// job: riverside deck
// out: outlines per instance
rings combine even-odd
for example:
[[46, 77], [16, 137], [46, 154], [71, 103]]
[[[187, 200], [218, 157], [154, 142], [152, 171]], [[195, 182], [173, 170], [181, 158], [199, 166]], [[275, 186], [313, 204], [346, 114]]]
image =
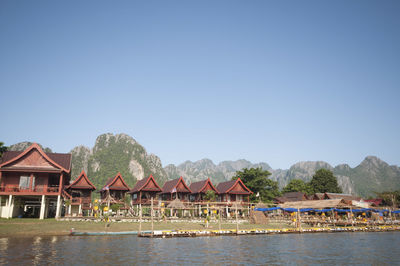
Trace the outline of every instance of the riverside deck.
[[217, 236], [227, 236], [248, 235], [271, 234], [278, 234], [319, 233], [323, 232], [327, 233], [350, 232], [377, 232], [396, 231], [400, 231], [400, 226], [388, 225], [383, 226], [345, 227], [338, 227], [334, 228], [328, 227], [315, 227], [300, 229], [291, 228], [275, 229], [261, 229], [239, 230], [238, 231], [234, 229], [230, 230], [155, 230], [154, 232], [148, 231], [136, 234], [140, 237], [155, 238], [187, 237]]

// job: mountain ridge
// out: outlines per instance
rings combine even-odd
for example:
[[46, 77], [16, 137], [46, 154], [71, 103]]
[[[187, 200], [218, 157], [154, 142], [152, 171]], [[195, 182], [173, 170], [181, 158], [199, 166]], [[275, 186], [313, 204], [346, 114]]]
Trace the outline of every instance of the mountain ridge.
[[[271, 173], [270, 179], [277, 181], [281, 189], [293, 179], [301, 179], [308, 182], [317, 170], [324, 168], [331, 170], [338, 179], [338, 183], [345, 193], [357, 194], [363, 197], [373, 196], [375, 192], [400, 189], [400, 166], [390, 165], [376, 156], [368, 155], [358, 165], [353, 168], [344, 163], [333, 166], [323, 161], [301, 161], [294, 164], [289, 169], [274, 169], [267, 163], [263, 162], [253, 163], [244, 159], [220, 161], [217, 165], [211, 159], [205, 158], [195, 161], [188, 160], [178, 165], [170, 164], [163, 167], [161, 159], [154, 154], [148, 154], [145, 148], [129, 135], [123, 133], [119, 134], [106, 133], [98, 136], [92, 148], [82, 145], [78, 145], [71, 150], [72, 158], [72, 170], [71, 177], [73, 181], [83, 169], [98, 188], [102, 187], [107, 179], [120, 172], [130, 187], [137, 181], [152, 174], [161, 185], [166, 181], [183, 176], [188, 184], [208, 178], [211, 178], [214, 184], [232, 179], [236, 172], [246, 168], [259, 167]], [[21, 142], [9, 146], [10, 150], [23, 150], [30, 146], [32, 142]], [[42, 147], [47, 152], [52, 152], [50, 148]]]

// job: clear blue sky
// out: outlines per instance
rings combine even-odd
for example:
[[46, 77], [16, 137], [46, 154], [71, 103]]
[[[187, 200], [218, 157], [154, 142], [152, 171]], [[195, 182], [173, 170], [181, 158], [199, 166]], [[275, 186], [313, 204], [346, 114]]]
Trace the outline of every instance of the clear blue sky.
[[391, 164], [400, 165], [400, 1], [130, 1], [13, 1], [1, 0], [0, 5], [0, 67], [1, 119], [0, 140], [7, 145], [22, 141], [36, 141], [58, 152], [68, 152], [75, 146], [81, 144], [92, 147], [97, 136], [103, 133], [127, 133], [162, 160], [164, 164], [209, 158], [216, 162], [244, 158], [253, 162], [265, 161], [275, 168], [286, 168], [298, 161], [323, 160], [334, 165], [345, 162], [354, 167], [368, 155], [375, 155]]

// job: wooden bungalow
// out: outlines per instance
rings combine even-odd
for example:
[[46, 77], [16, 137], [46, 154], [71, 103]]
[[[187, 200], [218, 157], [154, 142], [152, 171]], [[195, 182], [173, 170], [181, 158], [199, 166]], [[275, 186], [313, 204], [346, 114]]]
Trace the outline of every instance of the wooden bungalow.
[[127, 192], [131, 194], [132, 198], [132, 204], [150, 204], [151, 202], [151, 198], [156, 199], [157, 199], [157, 194], [161, 192], [162, 192], [162, 190], [152, 175], [151, 174], [148, 178], [140, 180], [136, 183], [133, 189]]
[[222, 202], [249, 202], [249, 197], [253, 192], [245, 186], [245, 185], [239, 177], [238, 179], [230, 181], [219, 183], [217, 187], [217, 191], [219, 192], [219, 200]]
[[105, 185], [100, 191], [101, 201], [108, 204], [108, 205], [113, 204], [124, 204], [124, 201], [125, 195], [130, 189], [129, 187], [124, 180], [119, 172], [118, 173], [115, 177], [110, 177], [112, 178], [108, 179]]
[[0, 216], [6, 218], [17, 217], [37, 217], [41, 219], [48, 217], [60, 217], [62, 208], [62, 198], [64, 191], [64, 187], [69, 184], [70, 180], [71, 162], [71, 154], [55, 153], [45, 153], [39, 145], [35, 143], [23, 151], [5, 151], [0, 159]]
[[68, 214], [74, 216], [78, 215], [81, 216], [86, 212], [86, 214], [92, 209], [92, 205], [91, 198], [92, 191], [96, 190], [96, 188], [93, 184], [88, 178], [85, 172], [83, 170], [80, 175], [68, 186], [66, 188], [66, 194], [70, 203], [69, 207]]
[[201, 181], [195, 182], [189, 185], [191, 186], [189, 187], [192, 192], [192, 194], [190, 194], [189, 198], [191, 202], [201, 202], [205, 200], [205, 196], [207, 191], [214, 191], [217, 197], [218, 193], [218, 191], [214, 186], [209, 178], [208, 179]]
[[179, 199], [182, 201], [188, 201], [188, 195], [192, 193], [192, 192], [188, 186], [187, 186], [182, 177], [180, 177], [180, 178], [168, 181], [165, 183], [160, 194], [162, 200], [170, 200]]
[[300, 192], [286, 192], [288, 193], [284, 193], [281, 197], [277, 197], [275, 198], [275, 202], [279, 204], [281, 203], [297, 201], [302, 201], [309, 200], [309, 199], [306, 193]]

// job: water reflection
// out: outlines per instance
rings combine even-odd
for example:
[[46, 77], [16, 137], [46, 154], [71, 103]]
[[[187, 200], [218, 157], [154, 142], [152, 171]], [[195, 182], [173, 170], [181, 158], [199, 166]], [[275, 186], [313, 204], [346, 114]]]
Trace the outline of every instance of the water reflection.
[[326, 234], [270, 235], [222, 237], [150, 239], [133, 236], [77, 237], [64, 236], [60, 237], [6, 238], [0, 238], [0, 264], [21, 265], [29, 264], [40, 265], [83, 265], [116, 264], [126, 265], [139, 264], [205, 264], [209, 265], [222, 264], [233, 264], [237, 265], [252, 264], [272, 265], [311, 264], [400, 264], [400, 232], [394, 233], [348, 233]]

